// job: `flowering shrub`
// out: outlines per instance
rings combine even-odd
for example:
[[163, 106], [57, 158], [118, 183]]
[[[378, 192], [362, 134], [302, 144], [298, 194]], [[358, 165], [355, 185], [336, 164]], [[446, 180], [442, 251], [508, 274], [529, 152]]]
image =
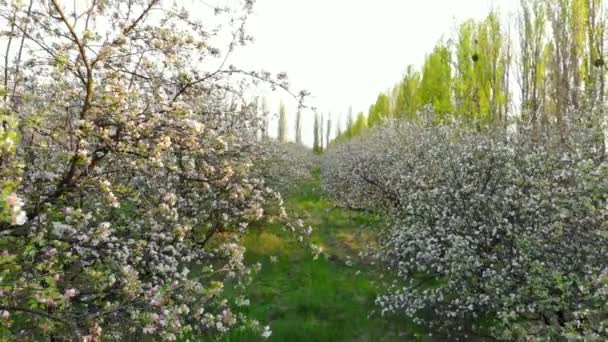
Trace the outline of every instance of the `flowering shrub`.
[[401, 160], [399, 154], [402, 148], [406, 148], [406, 145], [401, 145], [408, 133], [415, 126], [404, 126], [400, 129], [368, 130], [346, 143], [334, 145], [326, 151], [322, 160], [322, 187], [336, 201], [341, 205], [356, 209], [381, 210], [388, 210], [396, 206], [398, 201], [397, 189], [394, 185], [394, 180], [399, 177], [398, 173], [402, 172], [397, 165]]
[[263, 143], [264, 162], [258, 163], [255, 167], [256, 175], [264, 179], [267, 185], [276, 190], [282, 193], [286, 193], [295, 189], [304, 182], [311, 179], [311, 174], [319, 156], [314, 154], [311, 149], [299, 144], [293, 143], [280, 143], [274, 140], [265, 140]]
[[473, 131], [460, 125], [420, 126], [404, 123], [395, 123], [374, 130], [364, 137], [330, 151], [324, 161], [325, 188], [341, 202], [359, 201], [358, 207], [384, 210], [390, 217], [390, 224], [377, 255], [398, 278], [387, 293], [378, 297], [377, 302], [385, 314], [401, 312], [432, 328], [461, 338], [473, 333], [490, 333], [494, 338], [511, 339], [536, 337], [602, 339], [608, 338], [608, 165], [592, 139], [596, 135], [584, 130], [573, 131], [567, 141], [553, 139], [553, 134], [542, 136], [519, 133]]
[[[0, 337], [9, 339], [68, 338], [87, 340], [158, 337], [170, 341], [185, 333], [199, 336], [223, 332], [238, 324], [250, 324], [269, 337], [270, 331], [231, 312], [232, 299], [223, 297], [224, 282], [245, 282], [252, 271], [243, 264], [244, 249], [238, 241], [251, 222], [284, 216], [280, 195], [264, 185], [264, 181], [253, 176], [251, 167], [263, 158], [256, 140], [257, 124], [253, 107], [240, 100], [247, 79], [263, 80], [281, 88], [287, 86], [283, 75], [274, 80], [269, 74], [217, 68], [220, 50], [213, 46], [213, 37], [221, 32], [188, 14], [197, 12], [170, 1], [80, 1], [66, 7], [58, 0], [29, 3], [0, 1], [0, 14], [9, 24], [13, 39], [7, 83], [7, 115], [0, 136], [2, 204], [0, 223]], [[243, 11], [232, 8], [213, 9], [217, 18], [229, 18], [223, 27], [231, 27], [233, 40], [225, 54], [249, 40], [242, 29], [253, 2], [243, 1]]]

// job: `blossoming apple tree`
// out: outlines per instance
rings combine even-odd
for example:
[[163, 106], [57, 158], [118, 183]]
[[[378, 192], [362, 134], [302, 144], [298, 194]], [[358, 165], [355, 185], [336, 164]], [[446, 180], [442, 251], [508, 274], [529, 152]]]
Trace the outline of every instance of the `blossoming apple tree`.
[[559, 339], [604, 340], [608, 335], [608, 249], [608, 165], [594, 138], [598, 135], [586, 128], [573, 128], [565, 141], [556, 132], [548, 131], [547, 135], [536, 135], [526, 131], [481, 131], [462, 124], [422, 125], [404, 122], [395, 122], [373, 129], [347, 143], [335, 147], [324, 155], [323, 173], [324, 187], [336, 200], [347, 205], [386, 213], [389, 226], [376, 254], [396, 279], [388, 291], [376, 299], [384, 314], [401, 313], [451, 339], [470, 337], [475, 333], [502, 339]]
[[[254, 1], [234, 2], [238, 6], [210, 9], [201, 1], [197, 10], [207, 9], [210, 15], [201, 19], [192, 14], [196, 11], [165, 0], [0, 1], [0, 18], [6, 46], [0, 138], [1, 187], [0, 240], [0, 337], [32, 339], [44, 336], [85, 340], [152, 336], [172, 340], [185, 333], [198, 336], [223, 332], [236, 325], [253, 324], [230, 309], [234, 302], [222, 294], [225, 282], [244, 283], [252, 271], [243, 264], [243, 249], [238, 238], [252, 222], [283, 215], [280, 196], [251, 174], [252, 166], [261, 155], [256, 139], [257, 119], [243, 92], [252, 83], [263, 81], [277, 87], [287, 87], [284, 75], [274, 78], [266, 72], [247, 72], [226, 65], [227, 58], [236, 48], [249, 40], [243, 27]], [[231, 43], [223, 50], [214, 45], [228, 35]]]

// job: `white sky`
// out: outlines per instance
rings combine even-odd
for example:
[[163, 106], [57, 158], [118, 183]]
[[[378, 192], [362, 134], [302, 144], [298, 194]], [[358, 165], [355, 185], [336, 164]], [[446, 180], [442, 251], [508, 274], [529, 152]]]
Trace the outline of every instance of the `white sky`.
[[[400, 80], [408, 65], [422, 66], [426, 54], [430, 52], [439, 40], [453, 38], [457, 24], [469, 18], [482, 18], [493, 9], [498, 9], [506, 18], [513, 17], [521, 0], [264, 0], [257, 0], [254, 14], [249, 20], [248, 31], [256, 38], [254, 43], [236, 52], [231, 62], [244, 68], [263, 69], [273, 72], [288, 72], [293, 89], [305, 89], [313, 93], [308, 103], [323, 113], [332, 113], [334, 129], [339, 115], [343, 128], [348, 107], [352, 106], [355, 114], [360, 111], [367, 112], [370, 105], [374, 103], [379, 92], [387, 90]], [[285, 100], [291, 119], [288, 129], [290, 137], [294, 137], [293, 120], [296, 102], [280, 92], [266, 94], [272, 113], [278, 112], [278, 104], [281, 99]], [[307, 112], [304, 116], [303, 134], [306, 144], [312, 144], [312, 114]], [[276, 129], [271, 128], [272, 135]]]

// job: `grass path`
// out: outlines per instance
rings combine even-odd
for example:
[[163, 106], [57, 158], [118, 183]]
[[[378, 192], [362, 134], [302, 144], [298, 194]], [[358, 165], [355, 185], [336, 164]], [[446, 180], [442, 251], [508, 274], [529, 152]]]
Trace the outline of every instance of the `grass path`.
[[[314, 260], [311, 254], [296, 242], [286, 239], [279, 227], [272, 227], [262, 232], [254, 232], [244, 238], [244, 243], [247, 248], [246, 259], [248, 263], [261, 262], [262, 270], [248, 289], [248, 294], [251, 304], [242, 311], [249, 316], [269, 325], [273, 332], [268, 341], [402, 341], [415, 340], [420, 331], [406, 320], [380, 318], [378, 314], [372, 314], [376, 309], [374, 299], [381, 289], [381, 276], [371, 265], [362, 265], [357, 258], [358, 252], [379, 226], [378, 218], [367, 214], [337, 208], [329, 201], [322, 198], [317, 178], [286, 199], [290, 214], [303, 220], [314, 228], [313, 242], [323, 246], [328, 255]], [[260, 341], [260, 336], [247, 331], [235, 330], [222, 339], [227, 342]]]

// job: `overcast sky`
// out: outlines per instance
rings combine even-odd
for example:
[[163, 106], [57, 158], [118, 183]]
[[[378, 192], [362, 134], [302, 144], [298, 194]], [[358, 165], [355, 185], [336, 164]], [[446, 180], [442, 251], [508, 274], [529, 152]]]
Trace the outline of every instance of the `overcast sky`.
[[[235, 54], [233, 63], [247, 67], [275, 72], [287, 71], [294, 89], [305, 89], [313, 93], [308, 102], [323, 113], [333, 113], [334, 126], [339, 115], [343, 128], [348, 107], [352, 106], [355, 113], [367, 110], [375, 100], [379, 92], [387, 90], [400, 80], [408, 65], [421, 66], [425, 56], [439, 40], [452, 38], [457, 24], [469, 18], [482, 18], [493, 9], [497, 9], [506, 18], [512, 17], [519, 4], [519, 0], [294, 0], [257, 0], [253, 17], [249, 20], [248, 31], [256, 38], [254, 43]], [[286, 102], [292, 120], [296, 104], [281, 92], [267, 94], [272, 112], [276, 112], [281, 98]], [[308, 114], [304, 121], [304, 132], [305, 142], [310, 145], [312, 141], [312, 117]], [[293, 138], [293, 125], [290, 120], [289, 133]]]

